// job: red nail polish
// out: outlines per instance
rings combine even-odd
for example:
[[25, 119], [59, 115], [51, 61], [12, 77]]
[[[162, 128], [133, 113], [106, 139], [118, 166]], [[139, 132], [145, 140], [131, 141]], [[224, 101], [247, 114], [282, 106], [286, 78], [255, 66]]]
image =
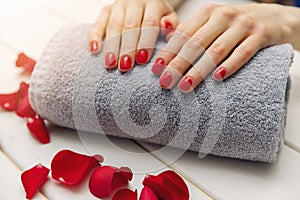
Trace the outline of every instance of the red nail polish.
[[107, 68], [111, 68], [116, 66], [116, 58], [115, 54], [114, 54], [111, 52], [110, 52], [106, 54], [105, 59], [105, 64]]
[[163, 59], [162, 58], [158, 58], [158, 60], [157, 58], [153, 66], [152, 67], [152, 72], [157, 75], [161, 74], [161, 73], [165, 67], [165, 63]]
[[139, 50], [137, 54], [136, 61], [138, 64], [145, 64], [147, 62], [148, 58], [148, 51], [144, 49], [140, 49], [142, 50]]
[[97, 41], [96, 40], [92, 40], [90, 43], [90, 51], [94, 53], [98, 52], [99, 50], [99, 46]]
[[165, 72], [162, 77], [161, 77], [159, 82], [162, 88], [168, 89], [169, 85], [170, 86], [172, 82], [172, 76], [169, 72]]
[[168, 35], [168, 32], [169, 34], [172, 30], [173, 32], [173, 26], [171, 22], [167, 21], [165, 21], [165, 26], [166, 34], [164, 35]]
[[129, 71], [127, 70], [131, 69], [132, 63], [132, 61], [129, 55], [123, 55], [120, 60], [120, 69], [123, 71]]
[[191, 77], [188, 76], [184, 78], [179, 84], [179, 88], [183, 91], [187, 92], [191, 90], [192, 88], [193, 81]]
[[214, 73], [214, 78], [217, 80], [223, 80], [226, 74], [226, 72], [225, 68], [221, 67], [219, 67]]

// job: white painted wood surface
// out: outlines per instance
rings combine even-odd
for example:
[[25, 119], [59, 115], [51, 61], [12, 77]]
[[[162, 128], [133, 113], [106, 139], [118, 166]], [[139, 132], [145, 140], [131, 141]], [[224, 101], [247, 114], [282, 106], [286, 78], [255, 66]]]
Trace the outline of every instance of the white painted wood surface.
[[[142, 143], [143, 147], [131, 140], [112, 139], [116, 145], [113, 145], [102, 136], [94, 135], [82, 141], [75, 131], [55, 127], [51, 127], [51, 144], [41, 145], [31, 137], [25, 126], [25, 121], [19, 118], [13, 113], [0, 112], [0, 199], [24, 199], [25, 195], [20, 183], [20, 170], [27, 169], [39, 162], [49, 167], [52, 156], [61, 149], [70, 149], [84, 153], [99, 153], [105, 156], [105, 164], [120, 166], [130, 166], [136, 172], [134, 181], [130, 184], [131, 189], [142, 189], [141, 181], [148, 170], [154, 173], [170, 168], [175, 170], [184, 177], [190, 189], [192, 200], [207, 199], [226, 199], [230, 200], [241, 199], [288, 199], [295, 200], [300, 198], [300, 188], [299, 184], [300, 178], [300, 135], [298, 125], [300, 114], [300, 56], [297, 52], [292, 70], [293, 83], [289, 107], [288, 124], [286, 135], [286, 144], [281, 152], [277, 163], [270, 165], [260, 163], [221, 158], [209, 156], [199, 161], [196, 153], [188, 152], [174, 163], [167, 167], [168, 158], [160, 155], [150, 155], [144, 148], [152, 149], [151, 145]], [[37, 59], [50, 38], [61, 26], [74, 23], [87, 22], [93, 22], [102, 6], [110, 0], [92, 0], [88, 1], [80, 0], [66, 0], [62, 1], [56, 0], [13, 0], [2, 2], [0, 12], [0, 93], [10, 92], [16, 90], [21, 80], [27, 80], [27, 77], [20, 75], [19, 70], [14, 67], [17, 52], [23, 51]], [[43, 188], [44, 196], [39, 194], [36, 199], [96, 199], [88, 192], [87, 181], [74, 188], [63, 187], [53, 181], [48, 182]], [[196, 0], [189, 0], [179, 11], [180, 19], [184, 19], [194, 10], [203, 4], [212, 1], [204, 0], [200, 3]], [[177, 151], [172, 149], [169, 153], [173, 154]], [[142, 156], [136, 157], [137, 154]]]

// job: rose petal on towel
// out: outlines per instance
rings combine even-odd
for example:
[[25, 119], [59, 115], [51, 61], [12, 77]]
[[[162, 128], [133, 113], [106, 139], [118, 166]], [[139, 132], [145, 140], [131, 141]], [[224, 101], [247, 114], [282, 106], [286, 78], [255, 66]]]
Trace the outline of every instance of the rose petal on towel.
[[37, 115], [36, 117], [32, 118], [28, 118], [27, 121], [27, 127], [31, 134], [39, 141], [44, 144], [46, 144], [50, 142], [50, 138], [49, 133], [45, 124], [42, 118], [41, 118]]
[[118, 191], [113, 195], [112, 200], [137, 200], [137, 190], [133, 191], [132, 191], [128, 189], [122, 189]]
[[18, 53], [18, 57], [16, 61], [16, 66], [18, 67], [22, 67], [24, 70], [26, 72], [30, 74], [31, 74], [35, 66], [36, 62], [35, 60], [29, 57], [25, 54], [24, 53], [20, 53], [19, 55]]
[[141, 192], [141, 194], [139, 200], [158, 200], [157, 196], [156, 195], [153, 190], [149, 187], [148, 186], [144, 186]]
[[40, 164], [38, 164], [32, 168], [23, 172], [21, 176], [21, 180], [25, 191], [26, 193], [26, 198], [28, 199], [32, 199], [41, 186], [45, 183], [50, 170], [46, 167]]
[[61, 150], [56, 154], [52, 160], [51, 164], [52, 178], [57, 181], [63, 184], [68, 185], [76, 185], [82, 182], [84, 179], [93, 168], [100, 165], [100, 163], [98, 163], [103, 161], [103, 157], [99, 155], [93, 156], [89, 156], [81, 154], [68, 150]]
[[144, 180], [143, 181], [143, 185], [151, 188], [157, 196], [158, 198], [162, 199], [183, 200], [188, 200], [189, 198], [189, 193], [187, 185], [185, 183], [181, 177], [173, 171], [169, 170], [164, 172], [163, 172], [156, 176], [150, 175], [146, 176]]
[[34, 118], [36, 115], [36, 113], [32, 108], [29, 102], [29, 97], [28, 90], [27, 90], [24, 95], [18, 102], [18, 104], [16, 108], [16, 113], [19, 117], [26, 118]]
[[[95, 196], [99, 198], [105, 198], [112, 194], [113, 191], [123, 186], [128, 184], [128, 181], [132, 179], [132, 176], [128, 176], [128, 172], [124, 173], [123, 169], [122, 171], [120, 170], [125, 168], [123, 166], [119, 169], [115, 167], [111, 166], [101, 166], [96, 169], [92, 174], [89, 181], [89, 188], [91, 193]], [[132, 174], [131, 170], [130, 171]]]
[[1, 107], [7, 111], [15, 111], [17, 106], [20, 99], [21, 98], [23, 97], [27, 90], [28, 90], [29, 86], [27, 83], [23, 82], [21, 82], [19, 87], [18, 91], [8, 94], [0, 94], [0, 107]]

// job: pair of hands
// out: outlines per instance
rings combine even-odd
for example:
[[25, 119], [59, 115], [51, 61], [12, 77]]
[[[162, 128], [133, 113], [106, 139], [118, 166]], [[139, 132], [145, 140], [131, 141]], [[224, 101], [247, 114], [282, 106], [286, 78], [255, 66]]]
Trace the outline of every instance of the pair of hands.
[[206, 76], [213, 70], [214, 79], [220, 81], [226, 79], [241, 67], [258, 51], [263, 48], [271, 45], [283, 43], [285, 39], [291, 32], [290, 28], [285, 24], [284, 17], [280, 10], [280, 5], [270, 4], [219, 5], [208, 5], [200, 9], [187, 20], [179, 25], [176, 13], [170, 4], [165, 0], [117, 0], [113, 3], [104, 7], [92, 28], [89, 39], [91, 52], [96, 53], [100, 51], [104, 35], [106, 39], [104, 46], [105, 65], [109, 70], [118, 67], [121, 72], [126, 72], [132, 69], [135, 62], [139, 64], [148, 63], [152, 56], [156, 41], [160, 32], [166, 36], [167, 44], [160, 52], [152, 68], [153, 73], [160, 76], [160, 84], [162, 88], [171, 89], [176, 83], [182, 92], [190, 92], [201, 83]]

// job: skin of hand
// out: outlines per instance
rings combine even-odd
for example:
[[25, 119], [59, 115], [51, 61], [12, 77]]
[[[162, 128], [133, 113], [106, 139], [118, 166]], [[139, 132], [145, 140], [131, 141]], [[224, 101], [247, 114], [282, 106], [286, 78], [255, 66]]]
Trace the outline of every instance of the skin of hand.
[[225, 5], [208, 5], [202, 8], [195, 13], [186, 21], [180, 24], [172, 35], [165, 48], [161, 50], [152, 68], [152, 72], [157, 75], [161, 75], [159, 81], [162, 88], [170, 89], [177, 83], [180, 90], [186, 93], [193, 91], [214, 68], [213, 78], [218, 81], [224, 80], [233, 74], [255, 55], [256, 52], [263, 48], [273, 45], [287, 43], [291, 43], [296, 49], [300, 47], [300, 9], [292, 7], [275, 4], [251, 3], [253, 4]]
[[[99, 52], [103, 43], [103, 40], [105, 36], [104, 49], [105, 56], [104, 63], [107, 69], [112, 69], [118, 66], [119, 70], [122, 72], [126, 72], [132, 69], [135, 62], [139, 64], [144, 64], [148, 62], [152, 56], [156, 41], [160, 32], [165, 35], [168, 40], [170, 31], [175, 29], [178, 24], [178, 19], [173, 7], [179, 3], [176, 0], [115, 0], [115, 2], [104, 7], [97, 18], [91, 30], [89, 37], [90, 51], [95, 54]], [[174, 1], [174, 5], [171, 3]]]

